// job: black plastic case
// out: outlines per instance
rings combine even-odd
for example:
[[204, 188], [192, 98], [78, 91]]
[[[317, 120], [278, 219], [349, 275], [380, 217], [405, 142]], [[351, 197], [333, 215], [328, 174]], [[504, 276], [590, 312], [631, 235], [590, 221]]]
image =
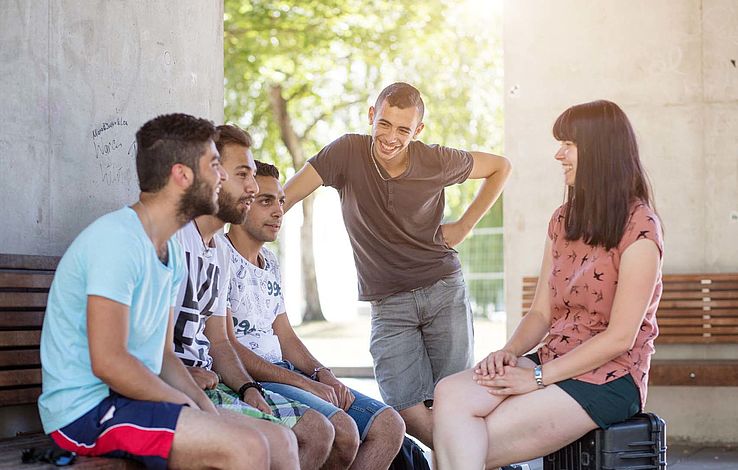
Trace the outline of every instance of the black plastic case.
[[543, 470], [662, 470], [666, 468], [666, 449], [665, 422], [654, 413], [641, 413], [623, 422], [615, 424], [606, 430], [596, 429], [573, 443], [543, 458]]

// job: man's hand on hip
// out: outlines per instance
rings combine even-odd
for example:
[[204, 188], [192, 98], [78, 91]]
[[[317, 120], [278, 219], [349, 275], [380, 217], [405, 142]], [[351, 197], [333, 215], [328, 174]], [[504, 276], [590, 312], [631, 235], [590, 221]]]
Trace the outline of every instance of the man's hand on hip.
[[453, 248], [459, 244], [464, 240], [471, 230], [463, 226], [462, 222], [459, 221], [441, 225], [442, 234], [444, 241], [449, 248]]

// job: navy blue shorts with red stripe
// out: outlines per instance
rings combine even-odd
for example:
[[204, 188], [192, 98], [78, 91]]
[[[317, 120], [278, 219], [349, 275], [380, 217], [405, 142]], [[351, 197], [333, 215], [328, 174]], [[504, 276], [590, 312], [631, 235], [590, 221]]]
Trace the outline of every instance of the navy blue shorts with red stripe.
[[177, 422], [183, 405], [170, 403], [133, 400], [113, 392], [109, 396], [87, 413], [68, 425], [50, 434], [53, 440], [63, 449], [87, 456], [100, 456], [132, 459], [140, 462], [150, 469], [165, 469], [171, 449]]

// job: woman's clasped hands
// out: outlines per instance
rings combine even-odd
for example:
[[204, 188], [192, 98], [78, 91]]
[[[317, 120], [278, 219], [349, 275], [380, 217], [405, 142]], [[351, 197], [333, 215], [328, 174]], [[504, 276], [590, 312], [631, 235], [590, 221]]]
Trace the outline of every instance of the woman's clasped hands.
[[474, 367], [473, 380], [478, 384], [486, 388], [489, 393], [493, 395], [505, 396], [523, 394], [538, 389], [532, 368], [518, 367], [518, 356], [511, 352], [503, 349], [491, 353]]

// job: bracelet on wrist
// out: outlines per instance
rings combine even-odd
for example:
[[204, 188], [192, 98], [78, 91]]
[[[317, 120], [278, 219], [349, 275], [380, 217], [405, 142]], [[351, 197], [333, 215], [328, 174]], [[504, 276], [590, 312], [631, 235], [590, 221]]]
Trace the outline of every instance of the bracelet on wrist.
[[331, 371], [331, 369], [327, 367], [323, 366], [318, 366], [320, 367], [316, 367], [310, 377], [312, 380], [319, 381], [318, 378], [318, 373], [323, 370], [326, 370]]
[[255, 388], [260, 394], [264, 399], [265, 395], [264, 389], [261, 384], [255, 381], [251, 381], [243, 384], [239, 389], [237, 393], [241, 400], [244, 401], [244, 396], [246, 392], [247, 392], [249, 388]]
[[534, 367], [533, 371], [535, 380], [538, 388], [540, 389], [545, 388], [545, 385], [543, 381], [542, 370], [542, 365], [538, 365]]

